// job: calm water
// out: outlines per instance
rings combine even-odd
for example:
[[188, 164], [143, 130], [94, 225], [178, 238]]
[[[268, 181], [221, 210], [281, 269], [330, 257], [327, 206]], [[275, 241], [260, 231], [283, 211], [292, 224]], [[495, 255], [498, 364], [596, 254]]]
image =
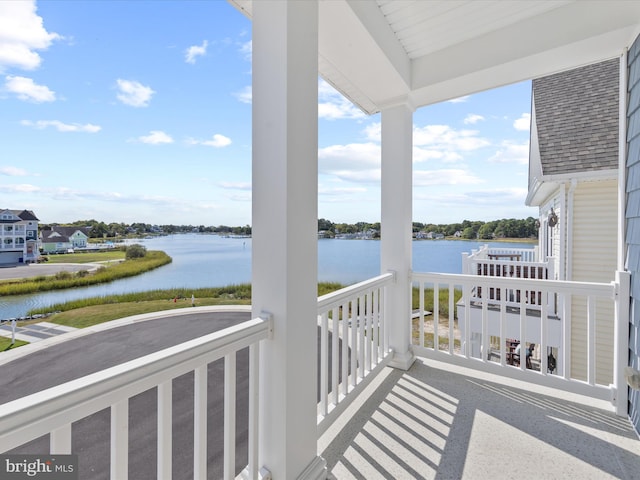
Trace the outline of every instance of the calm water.
[[[31, 295], [6, 297], [0, 298], [0, 319], [24, 316], [30, 308], [47, 306], [74, 299], [156, 289], [166, 289], [175, 287], [194, 288], [219, 286], [251, 282], [251, 238], [225, 238], [213, 235], [186, 234], [134, 241], [146, 246], [148, 250], [162, 250], [172, 257], [173, 263], [136, 277], [119, 280], [108, 284], [68, 290]], [[342, 240], [324, 239], [318, 241], [319, 270], [318, 281], [334, 281], [348, 285], [378, 275], [380, 271], [380, 242], [371, 240]], [[461, 253], [477, 248], [487, 242], [475, 242], [438, 240], [438, 241], [413, 241], [413, 270], [425, 272], [461, 273]], [[488, 243], [490, 245], [505, 248], [534, 248], [529, 244]]]

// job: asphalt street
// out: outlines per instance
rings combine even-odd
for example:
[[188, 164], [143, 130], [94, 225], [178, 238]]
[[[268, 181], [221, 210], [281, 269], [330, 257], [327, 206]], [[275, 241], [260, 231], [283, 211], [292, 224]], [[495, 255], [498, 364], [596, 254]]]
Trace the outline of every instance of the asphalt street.
[[[129, 324], [79, 337], [41, 349], [10, 362], [0, 364], [0, 409], [4, 403], [42, 390], [225, 328], [250, 319], [250, 312], [207, 312], [157, 319]], [[157, 449], [157, 393], [155, 388], [129, 399], [129, 478], [139, 480], [156, 479]], [[72, 452], [78, 455], [80, 480], [110, 479], [110, 410], [106, 409], [73, 424], [72, 431]], [[173, 380], [173, 480], [193, 479], [193, 372]], [[224, 380], [224, 358], [208, 365], [208, 422], [207, 426], [208, 448], [208, 478], [223, 478]], [[236, 475], [247, 465], [248, 372], [248, 349], [237, 353]], [[49, 440], [47, 435], [7, 453], [38, 454], [48, 453]]]
[[43, 276], [54, 275], [60, 271], [77, 272], [83, 270], [91, 271], [96, 269], [101, 265], [96, 263], [86, 263], [82, 264], [74, 263], [44, 264], [35, 264], [0, 267], [0, 280], [16, 279], [23, 278], [30, 278], [38, 276]]
[[[0, 367], [0, 404], [95, 372], [250, 319], [249, 312], [214, 312], [158, 319], [123, 326], [73, 339], [30, 354]], [[140, 480], [156, 478], [156, 415], [157, 409], [156, 388], [130, 399], [130, 417], [129, 478]], [[78, 454], [80, 479], [87, 480], [109, 479], [110, 414], [108, 408], [74, 424], [72, 452]], [[173, 479], [193, 479], [193, 374], [186, 374], [173, 381]], [[223, 393], [224, 366], [221, 360], [208, 365], [208, 478], [222, 478], [223, 426]], [[247, 447], [248, 351], [237, 353], [237, 474], [247, 465]], [[16, 449], [12, 453], [48, 453], [48, 436]]]

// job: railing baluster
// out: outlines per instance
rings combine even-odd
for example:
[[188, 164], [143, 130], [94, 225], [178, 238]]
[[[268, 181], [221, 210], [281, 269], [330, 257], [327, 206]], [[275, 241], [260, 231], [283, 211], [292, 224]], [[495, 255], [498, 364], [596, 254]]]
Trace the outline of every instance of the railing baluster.
[[111, 406], [111, 456], [110, 464], [111, 480], [127, 480], [128, 476], [128, 453], [129, 443], [128, 439], [129, 405], [129, 399], [127, 398], [116, 403]]
[[454, 328], [455, 317], [454, 294], [454, 286], [451, 282], [448, 289], [449, 295], [448, 301], [449, 311], [449, 353], [452, 354], [454, 353], [454, 346], [455, 341]]
[[235, 477], [235, 462], [236, 440], [236, 353], [235, 351], [224, 356], [224, 362], [225, 369], [224, 380], [224, 449], [223, 478], [226, 480], [233, 480]]
[[52, 431], [50, 435], [50, 454], [71, 454], [72, 444], [72, 433], [71, 424], [67, 424]]
[[339, 348], [339, 311], [338, 307], [334, 307], [332, 311], [332, 388], [333, 404], [337, 405], [339, 401], [339, 357], [340, 353]]
[[420, 281], [419, 284], [419, 314], [418, 318], [419, 326], [419, 337], [421, 346], [425, 346], [425, 341], [424, 318], [424, 299], [425, 293], [424, 282]]
[[357, 369], [358, 365], [357, 364], [358, 356], [357, 319], [358, 300], [357, 298], [351, 301], [351, 323], [350, 327], [351, 335], [351, 384], [354, 388], [357, 383], [357, 376], [358, 374]]
[[433, 302], [433, 315], [434, 337], [434, 350], [439, 351], [439, 283], [434, 281], [433, 288], [433, 293], [434, 297]]
[[198, 366], [194, 371], [194, 480], [205, 480], [207, 476], [207, 365]]
[[359, 297], [358, 302], [359, 307], [357, 320], [358, 324], [358, 367], [359, 375], [358, 382], [365, 377], [365, 335], [366, 303], [364, 294]]
[[366, 365], [366, 370], [368, 374], [372, 369], [372, 357], [371, 359], [373, 332], [372, 328], [373, 320], [373, 290], [370, 290], [367, 295], [366, 299], [367, 303], [367, 311], [365, 328], [366, 330], [366, 349], [365, 353]]
[[595, 371], [596, 351], [595, 344], [596, 346], [595, 315], [595, 299], [591, 296], [587, 296], [587, 330], [588, 340], [587, 357], [588, 373], [587, 380], [590, 385], [595, 385]]
[[546, 299], [548, 292], [544, 291], [546, 292], [542, 296], [545, 300], [541, 302], [541, 329], [540, 336], [541, 334], [540, 351], [540, 371], [542, 375], [547, 375], [547, 366], [548, 324], [549, 320], [548, 315], [548, 309], [547, 307], [548, 303]]
[[562, 351], [560, 355], [562, 359], [562, 374], [565, 380], [570, 380], [571, 376], [571, 314], [570, 316], [571, 309], [572, 295], [563, 295], [561, 299], [562, 309], [563, 332], [562, 335]]
[[507, 342], [506, 333], [507, 309], [506, 307], [508, 290], [505, 286], [502, 293], [500, 303], [500, 358], [500, 364], [504, 367], [506, 364], [506, 340]]
[[259, 428], [259, 367], [260, 343], [256, 343], [249, 346], [249, 388], [248, 423], [248, 480], [258, 480]]
[[379, 363], [380, 359], [378, 354], [379, 334], [379, 326], [380, 322], [379, 311], [379, 306], [378, 301], [380, 289], [375, 289], [372, 293], [372, 315], [373, 313], [372, 322], [372, 358], [373, 366], [375, 366]]
[[328, 312], [321, 313], [320, 353], [320, 409], [322, 415], [326, 415], [328, 411], [327, 399], [328, 395]]
[[167, 479], [171, 479], [172, 475], [172, 410], [172, 381], [170, 380], [158, 385], [157, 390], [157, 478], [162, 480]]
[[[482, 314], [481, 325], [481, 338], [480, 359], [484, 362], [486, 362], [488, 355], [488, 322], [489, 320], [488, 313], [489, 297], [482, 302], [482, 309], [481, 316]], [[489, 289], [487, 284], [486, 288], [488, 293]]]
[[342, 305], [342, 392], [345, 397], [348, 393], [349, 389], [349, 370], [350, 360], [349, 351], [350, 353], [349, 344], [349, 320], [350, 316], [349, 309], [350, 302], [347, 302]]

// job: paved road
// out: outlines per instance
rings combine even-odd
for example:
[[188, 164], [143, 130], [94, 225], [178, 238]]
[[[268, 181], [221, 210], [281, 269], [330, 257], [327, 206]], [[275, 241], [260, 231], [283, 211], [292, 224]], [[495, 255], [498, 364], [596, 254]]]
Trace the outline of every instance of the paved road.
[[96, 269], [101, 265], [97, 263], [86, 263], [82, 264], [72, 263], [61, 263], [59, 264], [39, 264], [19, 265], [11, 267], [4, 267], [0, 268], [0, 280], [16, 279], [21, 278], [29, 278], [39, 276], [43, 276], [54, 275], [60, 271], [77, 272], [83, 270], [91, 271]]
[[[0, 366], [0, 404], [42, 390], [227, 327], [249, 319], [249, 312], [214, 312], [158, 319], [119, 327], [64, 342], [36, 352]], [[156, 478], [156, 389], [137, 395], [130, 400], [130, 418], [136, 421], [130, 424], [130, 457], [129, 478], [140, 480]], [[79, 478], [86, 480], [109, 479], [110, 412], [106, 410], [73, 424], [73, 452], [79, 455]], [[193, 478], [193, 374], [188, 374], [173, 380], [174, 432], [173, 478], [177, 480]], [[209, 364], [208, 421], [208, 465], [210, 478], [222, 478], [223, 386], [224, 371], [223, 360]], [[247, 418], [248, 378], [248, 352], [238, 353], [237, 364], [238, 385], [237, 467], [239, 473], [247, 462], [247, 427], [241, 420]], [[16, 450], [20, 453], [48, 453], [48, 438], [42, 438]]]

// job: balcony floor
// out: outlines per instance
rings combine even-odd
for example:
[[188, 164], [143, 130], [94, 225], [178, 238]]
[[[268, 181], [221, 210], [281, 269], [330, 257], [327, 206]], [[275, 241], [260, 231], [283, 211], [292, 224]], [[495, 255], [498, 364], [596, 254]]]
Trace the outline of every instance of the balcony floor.
[[484, 479], [521, 478], [525, 479], [558, 478], [602, 479], [607, 478], [632, 479], [640, 472], [640, 442], [628, 419], [614, 415], [607, 403], [430, 360], [419, 358], [408, 372], [386, 368], [320, 439], [319, 452], [326, 460], [329, 471], [336, 479]]

